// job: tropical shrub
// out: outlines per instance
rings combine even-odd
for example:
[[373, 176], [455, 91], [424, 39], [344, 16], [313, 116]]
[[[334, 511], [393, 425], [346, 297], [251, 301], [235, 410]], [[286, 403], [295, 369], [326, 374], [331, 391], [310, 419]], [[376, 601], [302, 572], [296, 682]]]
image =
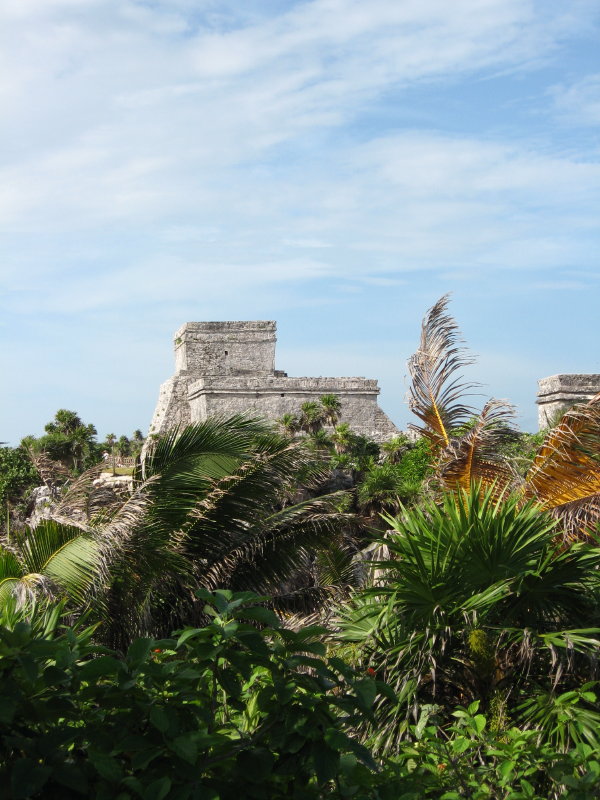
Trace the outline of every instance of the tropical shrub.
[[598, 797], [598, 786], [600, 782], [600, 750], [582, 742], [565, 751], [540, 738], [538, 731], [509, 727], [498, 731], [494, 718], [479, 712], [479, 702], [475, 701], [467, 708], [458, 708], [451, 714], [452, 722], [442, 727], [434, 707], [424, 709], [416, 725], [410, 726], [410, 739], [403, 743], [397, 755], [387, 761], [386, 768], [387, 785], [383, 787], [380, 775], [364, 777], [379, 787], [380, 797], [408, 800], [420, 800], [424, 798], [487, 800], [591, 800]]
[[30, 459], [23, 448], [0, 447], [0, 528], [10, 528], [10, 518], [11, 506], [23, 502], [25, 493], [35, 485], [38, 479], [38, 474]]
[[[343, 640], [362, 642], [362, 664], [390, 686], [394, 693], [381, 696], [376, 705], [375, 747], [383, 751], [393, 751], [407, 731], [411, 720], [423, 705], [440, 704], [446, 708], [479, 700], [484, 711], [496, 710], [525, 725], [539, 725], [545, 709], [557, 692], [577, 689], [594, 677], [596, 654], [600, 641], [600, 547], [595, 540], [556, 550], [556, 521], [533, 504], [515, 497], [495, 499], [491, 492], [482, 496], [476, 486], [469, 495], [446, 495], [442, 506], [431, 502], [385, 519], [392, 529], [380, 541], [389, 557], [376, 563], [376, 585], [359, 593], [351, 605], [340, 612]], [[589, 715], [587, 743], [598, 745], [594, 729], [600, 722], [600, 707], [582, 695], [580, 705]], [[551, 713], [545, 727], [552, 729]]]
[[80, 473], [84, 468], [92, 465], [97, 459], [95, 438], [97, 434], [94, 424], [85, 424], [76, 412], [65, 409], [59, 409], [56, 413], [54, 419], [45, 425], [45, 435], [38, 438], [31, 436], [25, 437], [22, 444], [36, 452], [43, 452], [51, 459], [62, 463], [70, 469]]
[[175, 638], [160, 640], [141, 638], [131, 644], [124, 658], [90, 643], [91, 629], [57, 631], [58, 611], [43, 633], [34, 634], [27, 622], [0, 628], [0, 778], [6, 800], [29, 798], [155, 798], [275, 799], [350, 796], [356, 793], [361, 763], [369, 770], [376, 768], [369, 753], [349, 732], [359, 719], [368, 716], [376, 688], [370, 677], [357, 677], [339, 660], [324, 661], [319, 629], [309, 628], [297, 634], [282, 628], [274, 614], [255, 603], [263, 598], [221, 591], [201, 594], [212, 621], [204, 627], [183, 629]]
[[404, 503], [409, 502], [418, 496], [421, 486], [421, 482], [406, 480], [403, 475], [399, 464], [384, 463], [373, 466], [364, 476], [357, 488], [357, 498], [359, 509], [365, 513], [374, 515], [383, 512], [394, 512]]

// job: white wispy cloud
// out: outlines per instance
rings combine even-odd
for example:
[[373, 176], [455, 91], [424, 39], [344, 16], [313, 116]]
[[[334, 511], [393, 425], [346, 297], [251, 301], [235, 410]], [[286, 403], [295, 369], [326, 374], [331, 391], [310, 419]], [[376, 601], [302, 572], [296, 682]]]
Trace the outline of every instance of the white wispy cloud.
[[551, 88], [550, 93], [553, 98], [557, 115], [571, 125], [590, 125], [595, 126], [600, 124], [600, 73], [593, 73], [571, 84], [561, 84]]
[[[0, 114], [0, 232], [4, 257], [0, 265], [0, 298], [7, 339], [16, 328], [41, 341], [42, 355], [22, 338], [8, 353], [4, 374], [17, 374], [21, 364], [35, 361], [37, 381], [51, 384], [58, 398], [56, 358], [83, 376], [86, 347], [98, 372], [126, 380], [128, 364], [112, 364], [125, 334], [128, 354], [143, 362], [182, 320], [277, 315], [295, 308], [303, 320], [322, 305], [321, 323], [328, 326], [330, 310], [356, 303], [361, 315], [352, 322], [364, 339], [381, 313], [360, 298], [408, 293], [405, 314], [417, 316], [416, 306], [454, 282], [477, 286], [486, 274], [509, 268], [529, 275], [515, 282], [515, 292], [532, 292], [535, 282], [558, 288], [589, 281], [576, 274], [597, 274], [597, 211], [600, 177], [597, 151], [519, 129], [519, 124], [475, 123], [438, 116], [434, 100], [423, 115], [410, 104], [433, 87], [451, 96], [476, 119], [480, 101], [489, 113], [495, 101], [481, 80], [516, 75], [513, 88], [546, 63], [558, 63], [573, 37], [587, 35], [599, 19], [595, 0], [372, 0], [306, 0], [282, 3], [265, 0], [5, 0], [0, 6]], [[537, 87], [536, 110], [552, 123], [558, 114], [591, 123], [596, 120], [598, 75], [566, 75], [563, 84]], [[168, 366], [135, 367], [135, 382], [153, 395], [157, 380], [168, 376]], [[389, 357], [357, 353], [365, 372], [390, 376]], [[340, 370], [353, 374], [355, 353], [331, 342]], [[115, 392], [109, 380], [99, 388], [93, 376], [80, 390], [108, 399]], [[416, 274], [428, 273], [415, 301]], [[472, 92], [470, 105], [460, 103], [462, 88]], [[3, 418], [21, 413], [13, 405]]]
[[[237, 180], [226, 171], [277, 157], [277, 149], [335, 127], [354, 119], [383, 92], [425, 80], [454, 78], [487, 67], [523, 64], [554, 46], [559, 12], [551, 9], [538, 19], [534, 4], [517, 0], [460, 0], [450, 5], [437, 0], [397, 3], [379, 0], [366, 4], [357, 0], [322, 0], [293, 4], [289, 11], [248, 23], [244, 18], [235, 26], [229, 17], [220, 30], [185, 4], [120, 2], [10, 2], [0, 8], [8, 43], [1, 68], [4, 113], [11, 122], [0, 136], [7, 162], [0, 176], [3, 225], [42, 231], [60, 225], [78, 226], [112, 224], [121, 220], [145, 220], [220, 207], [228, 209], [228, 192], [214, 194], [220, 184]], [[265, 181], [281, 187], [281, 177], [266, 169]]]

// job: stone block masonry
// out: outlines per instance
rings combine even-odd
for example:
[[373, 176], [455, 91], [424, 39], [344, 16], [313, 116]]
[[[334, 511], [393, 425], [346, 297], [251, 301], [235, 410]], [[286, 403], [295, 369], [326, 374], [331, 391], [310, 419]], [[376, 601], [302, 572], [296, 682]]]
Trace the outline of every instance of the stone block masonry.
[[600, 390], [600, 374], [559, 374], [538, 380], [538, 421], [540, 429], [548, 427], [553, 423], [557, 415], [567, 410], [575, 404], [589, 402]]
[[383, 441], [399, 434], [399, 430], [378, 405], [379, 388], [376, 380], [359, 377], [288, 377], [286, 373], [275, 368], [276, 323], [272, 321], [241, 321], [237, 322], [187, 322], [174, 334], [175, 375], [162, 385], [149, 434], [160, 434], [174, 427], [201, 421], [212, 415], [229, 416], [240, 412], [275, 420], [287, 413], [299, 414], [302, 402], [319, 400], [323, 394], [336, 394], [342, 403], [340, 422], [347, 422], [354, 431], [377, 441]]

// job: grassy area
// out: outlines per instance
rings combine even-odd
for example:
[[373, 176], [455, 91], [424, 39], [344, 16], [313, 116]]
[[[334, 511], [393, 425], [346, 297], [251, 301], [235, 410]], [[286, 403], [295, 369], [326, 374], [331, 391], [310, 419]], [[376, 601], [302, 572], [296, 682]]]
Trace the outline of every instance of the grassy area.
[[132, 467], [117, 467], [113, 468], [108, 466], [102, 470], [102, 474], [119, 475], [132, 475], [134, 468]]

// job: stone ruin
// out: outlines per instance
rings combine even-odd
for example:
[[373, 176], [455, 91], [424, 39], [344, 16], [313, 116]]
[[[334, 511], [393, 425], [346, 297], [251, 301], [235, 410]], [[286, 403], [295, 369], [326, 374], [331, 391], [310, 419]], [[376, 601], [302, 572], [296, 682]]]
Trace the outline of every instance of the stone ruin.
[[567, 410], [577, 403], [585, 403], [600, 392], [600, 374], [559, 374], [538, 380], [538, 421], [540, 429], [548, 427], [555, 421], [557, 415]]
[[161, 386], [158, 401], [150, 428], [149, 434], [161, 434], [174, 427], [203, 421], [213, 415], [226, 416], [245, 413], [275, 420], [287, 413], [299, 415], [301, 405], [307, 401], [318, 401], [323, 394], [335, 394], [341, 401], [340, 422], [348, 422], [353, 431], [380, 442], [399, 434], [399, 430], [378, 405], [379, 386], [376, 380], [359, 377], [288, 377], [287, 373], [275, 368], [276, 323], [272, 321], [235, 321], [229, 322], [187, 322], [174, 334], [175, 374]]

